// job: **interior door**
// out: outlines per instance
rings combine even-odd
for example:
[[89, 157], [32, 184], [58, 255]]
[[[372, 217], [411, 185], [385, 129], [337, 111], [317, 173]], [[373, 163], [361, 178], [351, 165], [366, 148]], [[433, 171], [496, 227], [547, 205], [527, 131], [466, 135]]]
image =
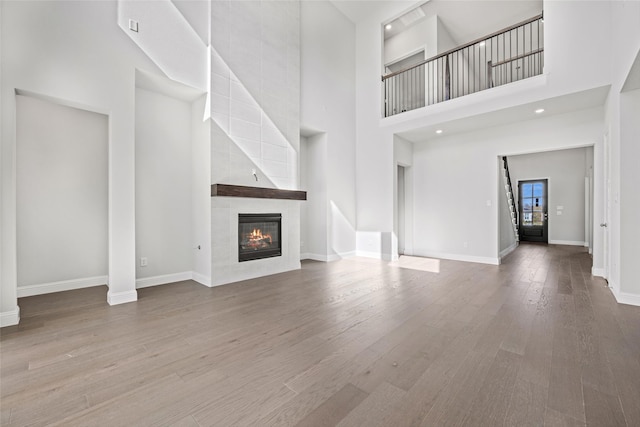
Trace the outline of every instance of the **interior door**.
[[547, 180], [544, 179], [537, 180], [521, 181], [518, 183], [519, 193], [519, 208], [520, 214], [519, 235], [520, 241], [543, 242], [548, 244], [548, 233]]

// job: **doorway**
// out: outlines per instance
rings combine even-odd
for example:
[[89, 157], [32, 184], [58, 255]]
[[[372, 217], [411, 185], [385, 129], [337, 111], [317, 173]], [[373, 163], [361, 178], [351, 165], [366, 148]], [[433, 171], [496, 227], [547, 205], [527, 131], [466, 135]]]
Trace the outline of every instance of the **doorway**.
[[405, 167], [398, 165], [397, 168], [397, 228], [398, 250], [398, 255], [405, 255], [405, 218], [406, 212], [405, 207], [406, 203], [405, 188]]
[[548, 211], [547, 207], [548, 193], [547, 195], [548, 184], [547, 179], [520, 181], [518, 184], [520, 225], [519, 223], [519, 241], [539, 242], [548, 243]]

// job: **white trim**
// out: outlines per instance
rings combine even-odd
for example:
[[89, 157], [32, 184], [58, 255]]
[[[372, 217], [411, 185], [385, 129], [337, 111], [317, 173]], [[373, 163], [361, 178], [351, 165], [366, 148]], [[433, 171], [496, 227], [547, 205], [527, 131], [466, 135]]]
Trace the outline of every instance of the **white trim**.
[[189, 271], [184, 272], [162, 275], [149, 277], [147, 278], [136, 279], [136, 289], [138, 289], [160, 285], [161, 285], [193, 279], [193, 272]]
[[14, 310], [6, 312], [0, 312], [0, 327], [4, 327], [11, 326], [19, 324], [20, 316], [20, 307], [16, 306]]
[[342, 259], [356, 256], [356, 251], [349, 251], [351, 252], [337, 253], [326, 255], [310, 253], [301, 253], [300, 258], [302, 260], [312, 260], [324, 262], [331, 262], [338, 261]]
[[636, 294], [632, 294], [618, 291], [613, 287], [609, 287], [617, 302], [621, 304], [624, 304], [636, 306], [640, 306], [640, 295]]
[[583, 241], [577, 241], [557, 240], [549, 240], [548, 242], [549, 244], [562, 245], [580, 246], [584, 247], [588, 247], [588, 243], [587, 243]]
[[515, 241], [512, 245], [505, 249], [500, 252], [499, 254], [500, 264], [502, 261], [502, 259], [512, 252], [518, 247], [519, 243], [518, 241]]
[[458, 261], [477, 263], [495, 265], [500, 265], [500, 258], [474, 256], [470, 255], [454, 254], [435, 252], [428, 252], [424, 253], [420, 252], [415, 255], [415, 256], [444, 259]]
[[194, 272], [192, 272], [192, 280], [193, 280], [202, 285], [209, 287], [211, 287], [211, 277], [206, 276], [200, 273]]
[[345, 252], [332, 254], [328, 256], [328, 258], [329, 262], [336, 261], [346, 258], [350, 258], [356, 256], [356, 252], [355, 251], [351, 251], [349, 252]]
[[300, 258], [302, 260], [311, 260], [323, 262], [328, 262], [327, 256], [325, 255], [310, 253], [301, 253]]
[[377, 259], [382, 259], [382, 257], [381, 253], [368, 251], [356, 250], [356, 256]]
[[97, 277], [92, 277], [69, 280], [22, 286], [17, 286], [17, 298], [52, 293], [85, 288], [104, 285], [108, 285], [108, 276], [95, 276]]
[[591, 275], [598, 277], [606, 278], [606, 276], [604, 268], [600, 268], [592, 267]]
[[137, 301], [137, 291], [133, 290], [134, 291], [119, 292], [115, 292], [109, 291], [107, 294], [107, 303], [112, 306], [115, 305]]

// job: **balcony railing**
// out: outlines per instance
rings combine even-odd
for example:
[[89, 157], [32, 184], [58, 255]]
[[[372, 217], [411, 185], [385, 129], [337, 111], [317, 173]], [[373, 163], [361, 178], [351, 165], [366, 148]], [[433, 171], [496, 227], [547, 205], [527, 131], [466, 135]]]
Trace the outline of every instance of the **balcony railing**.
[[382, 76], [384, 104], [384, 117], [434, 104], [541, 74], [543, 69], [544, 60], [543, 17], [542, 14], [428, 59], [408, 68]]

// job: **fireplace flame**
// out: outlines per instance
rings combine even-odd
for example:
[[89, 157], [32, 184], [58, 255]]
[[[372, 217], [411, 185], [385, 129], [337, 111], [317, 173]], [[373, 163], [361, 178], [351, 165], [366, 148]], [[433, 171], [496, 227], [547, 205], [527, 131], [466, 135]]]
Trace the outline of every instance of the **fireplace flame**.
[[252, 233], [251, 234], [251, 239], [260, 240], [268, 240], [269, 243], [272, 243], [272, 238], [270, 234], [263, 234], [261, 230], [259, 229], [253, 229]]
[[246, 246], [256, 249], [260, 249], [272, 246], [272, 235], [265, 233], [263, 234], [260, 229], [253, 229], [251, 233], [248, 233], [248, 241]]

